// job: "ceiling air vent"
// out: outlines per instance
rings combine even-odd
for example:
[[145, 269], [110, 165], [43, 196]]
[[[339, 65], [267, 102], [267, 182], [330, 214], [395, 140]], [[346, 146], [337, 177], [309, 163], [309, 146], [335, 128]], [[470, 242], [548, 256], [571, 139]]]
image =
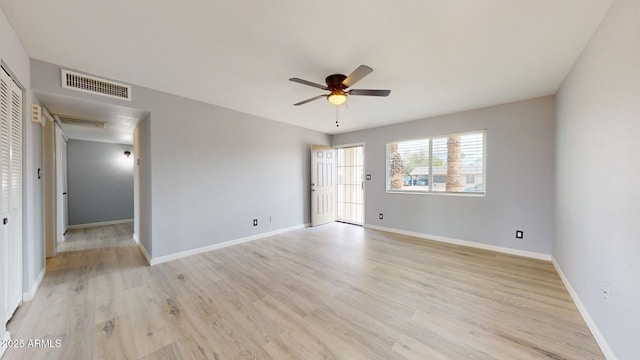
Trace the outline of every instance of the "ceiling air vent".
[[92, 128], [101, 129], [108, 129], [108, 123], [103, 121], [95, 121], [73, 118], [61, 115], [54, 115], [54, 117], [58, 119], [62, 124], [69, 125], [83, 126]]
[[131, 101], [131, 88], [130, 86], [99, 78], [62, 69], [62, 87], [104, 96], [112, 97], [118, 99]]

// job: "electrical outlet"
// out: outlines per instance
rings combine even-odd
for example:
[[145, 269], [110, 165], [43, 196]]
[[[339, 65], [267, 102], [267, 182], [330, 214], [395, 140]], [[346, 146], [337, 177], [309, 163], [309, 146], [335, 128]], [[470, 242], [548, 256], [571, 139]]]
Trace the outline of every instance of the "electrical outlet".
[[258, 226], [258, 219], [253, 219], [253, 226]]
[[608, 301], [610, 293], [610, 288], [608, 284], [607, 283], [603, 283], [603, 297], [605, 301]]
[[382, 220], [383, 219], [383, 215], [381, 212], [379, 215], [379, 219]]
[[523, 231], [519, 230], [516, 230], [516, 234], [515, 235], [516, 239], [523, 239], [524, 234]]

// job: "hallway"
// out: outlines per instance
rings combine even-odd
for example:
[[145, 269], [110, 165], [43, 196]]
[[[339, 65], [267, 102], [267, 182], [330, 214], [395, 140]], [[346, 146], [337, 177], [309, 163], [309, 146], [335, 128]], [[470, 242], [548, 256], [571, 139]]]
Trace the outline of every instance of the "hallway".
[[[7, 326], [13, 339], [33, 340], [37, 339], [47, 341], [51, 348], [8, 349], [3, 359], [87, 359], [92, 357], [91, 353], [93, 349], [91, 338], [87, 336], [96, 330], [96, 321], [104, 317], [110, 317], [109, 312], [124, 304], [115, 302], [118, 297], [113, 297], [115, 293], [142, 283], [140, 277], [148, 268], [144, 259], [132, 239], [133, 231], [133, 223], [69, 230], [66, 236], [66, 241], [58, 244], [58, 256], [47, 260], [47, 272], [33, 300], [24, 303], [17, 311]], [[56, 349], [56, 340], [60, 340], [60, 349]]]

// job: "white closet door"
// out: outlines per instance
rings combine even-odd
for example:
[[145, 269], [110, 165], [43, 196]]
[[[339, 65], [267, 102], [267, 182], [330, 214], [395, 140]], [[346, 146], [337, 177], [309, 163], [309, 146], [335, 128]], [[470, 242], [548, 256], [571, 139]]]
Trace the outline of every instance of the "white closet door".
[[[0, 317], [5, 323], [9, 318], [7, 314], [8, 283], [7, 282], [8, 276], [7, 272], [8, 268], [9, 256], [8, 252], [9, 248], [9, 227], [7, 222], [9, 216], [10, 162], [10, 110], [9, 101], [10, 95], [9, 84], [6, 80], [6, 75], [3, 69], [0, 67], [0, 268], [0, 309], [1, 313]], [[4, 329], [4, 323], [0, 325], [0, 329]]]
[[1, 228], [5, 240], [2, 247], [5, 280], [4, 278], [5, 309], [6, 319], [10, 318], [22, 300], [22, 164], [23, 160], [22, 145], [22, 91], [4, 70], [0, 70], [0, 183], [2, 194], [2, 205], [0, 210], [2, 219]]

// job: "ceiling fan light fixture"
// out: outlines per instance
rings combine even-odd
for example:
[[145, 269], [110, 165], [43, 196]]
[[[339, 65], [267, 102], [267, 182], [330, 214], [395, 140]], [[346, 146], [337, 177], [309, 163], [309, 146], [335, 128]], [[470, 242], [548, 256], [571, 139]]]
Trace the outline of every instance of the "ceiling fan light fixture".
[[326, 97], [331, 105], [339, 106], [345, 103], [349, 95], [370, 96], [385, 97], [389, 95], [392, 90], [357, 89], [348, 89], [373, 71], [373, 69], [365, 65], [361, 65], [348, 76], [341, 74], [334, 74], [327, 76], [325, 80], [326, 86], [313, 82], [294, 77], [289, 79], [290, 81], [324, 90], [330, 91], [329, 95], [320, 95], [292, 104], [295, 106], [303, 105], [321, 98]]
[[333, 90], [330, 92], [332, 93], [327, 96], [327, 100], [332, 104], [337, 106], [341, 105], [346, 102], [347, 98], [347, 94], [343, 91], [339, 89], [335, 89], [337, 90]]

